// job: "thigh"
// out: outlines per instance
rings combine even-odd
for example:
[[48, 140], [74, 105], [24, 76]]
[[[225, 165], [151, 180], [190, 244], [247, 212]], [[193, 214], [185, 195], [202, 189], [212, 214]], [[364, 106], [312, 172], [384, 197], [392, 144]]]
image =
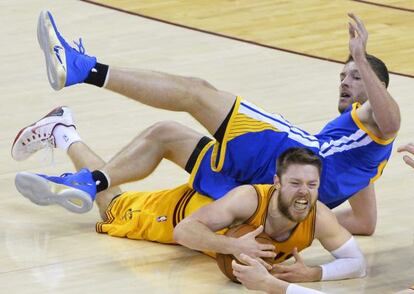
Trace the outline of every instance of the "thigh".
[[159, 131], [163, 133], [156, 135], [161, 138], [164, 151], [164, 158], [165, 158], [175, 163], [182, 168], [185, 169], [193, 153], [196, 152], [198, 145], [203, 138], [207, 138], [203, 134], [192, 129], [182, 124], [173, 121], [163, 122], [163, 127]]
[[211, 90], [207, 91], [202, 91], [189, 111], [193, 117], [199, 121], [209, 132], [212, 136], [215, 134], [231, 110], [233, 106], [236, 99], [235, 95], [223, 91], [215, 90]]

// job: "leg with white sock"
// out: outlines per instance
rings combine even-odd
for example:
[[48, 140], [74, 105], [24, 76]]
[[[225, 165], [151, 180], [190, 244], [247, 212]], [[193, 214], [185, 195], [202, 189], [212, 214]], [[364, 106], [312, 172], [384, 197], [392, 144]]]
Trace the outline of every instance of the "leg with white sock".
[[[71, 110], [67, 107], [57, 107], [46, 115], [43, 118], [19, 131], [13, 143], [12, 150], [12, 157], [17, 160], [23, 160], [40, 150], [47, 148], [56, 148], [68, 153], [78, 171], [85, 167], [91, 169], [95, 169], [103, 166], [106, 163], [83, 143], [76, 129]], [[50, 177], [23, 172], [16, 174], [15, 184], [20, 193], [36, 204], [43, 205], [58, 204], [73, 212], [82, 213], [90, 210], [96, 193], [94, 182], [90, 187], [86, 186], [82, 189], [75, 190], [73, 193], [64, 186], [65, 181], [70, 181], [67, 173], [64, 177]], [[116, 187], [97, 195], [97, 202], [102, 216], [111, 199], [121, 191]], [[93, 181], [88, 170], [83, 169], [80, 183], [83, 183], [88, 177]]]
[[[12, 154], [15, 159], [22, 160], [49, 144], [66, 151], [79, 171], [74, 174], [66, 173], [59, 177], [21, 172], [16, 175], [15, 183], [19, 192], [33, 202], [39, 205], [58, 204], [75, 213], [83, 213], [90, 210], [98, 192], [97, 201], [102, 214], [112, 197], [117, 194], [117, 190], [108, 190], [109, 187], [114, 187], [127, 182], [143, 179], [154, 171], [163, 158], [170, 160], [185, 169], [191, 155], [203, 137], [203, 135], [181, 124], [171, 121], [157, 123], [147, 129], [139, 135], [106, 164], [82, 142], [80, 137], [75, 128], [70, 109], [66, 107], [59, 107], [40, 120], [21, 130], [16, 137], [12, 149]], [[108, 191], [108, 194], [101, 194], [102, 191]], [[90, 169], [95, 169], [91, 173]]]

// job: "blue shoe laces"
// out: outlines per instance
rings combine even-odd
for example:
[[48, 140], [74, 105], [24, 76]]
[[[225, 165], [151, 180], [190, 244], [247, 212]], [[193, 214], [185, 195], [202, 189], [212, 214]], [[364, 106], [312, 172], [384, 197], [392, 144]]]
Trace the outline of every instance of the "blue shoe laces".
[[79, 43], [78, 43], [75, 41], [72, 42], [79, 48], [76, 50], [76, 48], [73, 48], [73, 49], [79, 52], [81, 54], [85, 55], [86, 50], [85, 49], [82, 42], [82, 38], [80, 36], [79, 41]]

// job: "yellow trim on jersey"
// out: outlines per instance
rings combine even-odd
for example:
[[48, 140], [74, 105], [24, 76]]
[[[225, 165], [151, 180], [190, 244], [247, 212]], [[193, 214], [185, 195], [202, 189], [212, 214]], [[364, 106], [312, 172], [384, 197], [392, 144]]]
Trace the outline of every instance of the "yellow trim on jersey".
[[[211, 158], [211, 167], [214, 172], [220, 172], [222, 168], [224, 163], [225, 155], [227, 144], [229, 133], [229, 127], [227, 126], [231, 126], [235, 117], [237, 114], [240, 106], [241, 98], [242, 97], [237, 96], [236, 98], [235, 105], [232, 112], [231, 116], [227, 124], [227, 125], [223, 138], [222, 143], [218, 142], [214, 145]], [[216, 166], [217, 159], [217, 156], [219, 156], [219, 161]]]
[[125, 192], [113, 198], [107, 208], [105, 212], [106, 216], [106, 220], [101, 221], [96, 223], [96, 227], [95, 228], [98, 233], [104, 233], [102, 229], [102, 226], [105, 224], [110, 224], [115, 220], [115, 216], [112, 214], [111, 210], [116, 201], [115, 200], [125, 193]]
[[373, 183], [381, 176], [384, 169], [387, 163], [387, 160], [385, 160], [383, 161], [379, 164], [377, 173], [372, 179], [371, 177], [370, 184]]
[[356, 113], [356, 109], [360, 107], [360, 104], [358, 103], [354, 103], [352, 104], [352, 108], [351, 115], [353, 120], [358, 127], [366, 133], [367, 133], [370, 138], [375, 142], [382, 145], [387, 145], [391, 143], [395, 138], [395, 137], [388, 139], [383, 139], [378, 137], [366, 127], [360, 120]]
[[234, 108], [228, 123], [223, 138], [222, 142], [216, 142], [213, 148], [211, 159], [211, 169], [215, 172], [221, 172], [225, 159], [226, 150], [228, 142], [237, 137], [244, 134], [248, 133], [259, 132], [267, 130], [272, 130], [276, 132], [281, 132], [277, 128], [266, 122], [260, 121], [245, 114], [239, 112], [240, 104], [242, 100], [241, 97], [237, 96]]
[[194, 189], [193, 186], [194, 179], [196, 175], [202, 160], [204, 158], [205, 154], [214, 143], [215, 145], [215, 141], [211, 141], [207, 144], [206, 144], [200, 153], [198, 157], [191, 173], [190, 178], [188, 184], [191, 189]]
[[267, 122], [259, 121], [246, 115], [242, 113], [238, 113], [235, 118], [233, 123], [230, 128], [228, 136], [228, 141], [232, 140], [232, 139], [244, 134], [247, 133], [259, 132], [267, 130], [272, 130], [276, 132], [281, 132], [279, 130]]

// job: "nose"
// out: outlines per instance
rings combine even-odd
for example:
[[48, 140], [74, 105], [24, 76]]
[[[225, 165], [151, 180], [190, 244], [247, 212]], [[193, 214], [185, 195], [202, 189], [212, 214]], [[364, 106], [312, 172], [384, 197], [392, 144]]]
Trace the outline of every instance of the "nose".
[[349, 82], [350, 78], [349, 80], [349, 75], [346, 75], [342, 81], [341, 82], [341, 88], [348, 88], [349, 86]]
[[308, 189], [304, 183], [303, 185], [301, 185], [298, 189], [297, 193], [302, 196], [307, 195], [309, 191], [308, 190]]

